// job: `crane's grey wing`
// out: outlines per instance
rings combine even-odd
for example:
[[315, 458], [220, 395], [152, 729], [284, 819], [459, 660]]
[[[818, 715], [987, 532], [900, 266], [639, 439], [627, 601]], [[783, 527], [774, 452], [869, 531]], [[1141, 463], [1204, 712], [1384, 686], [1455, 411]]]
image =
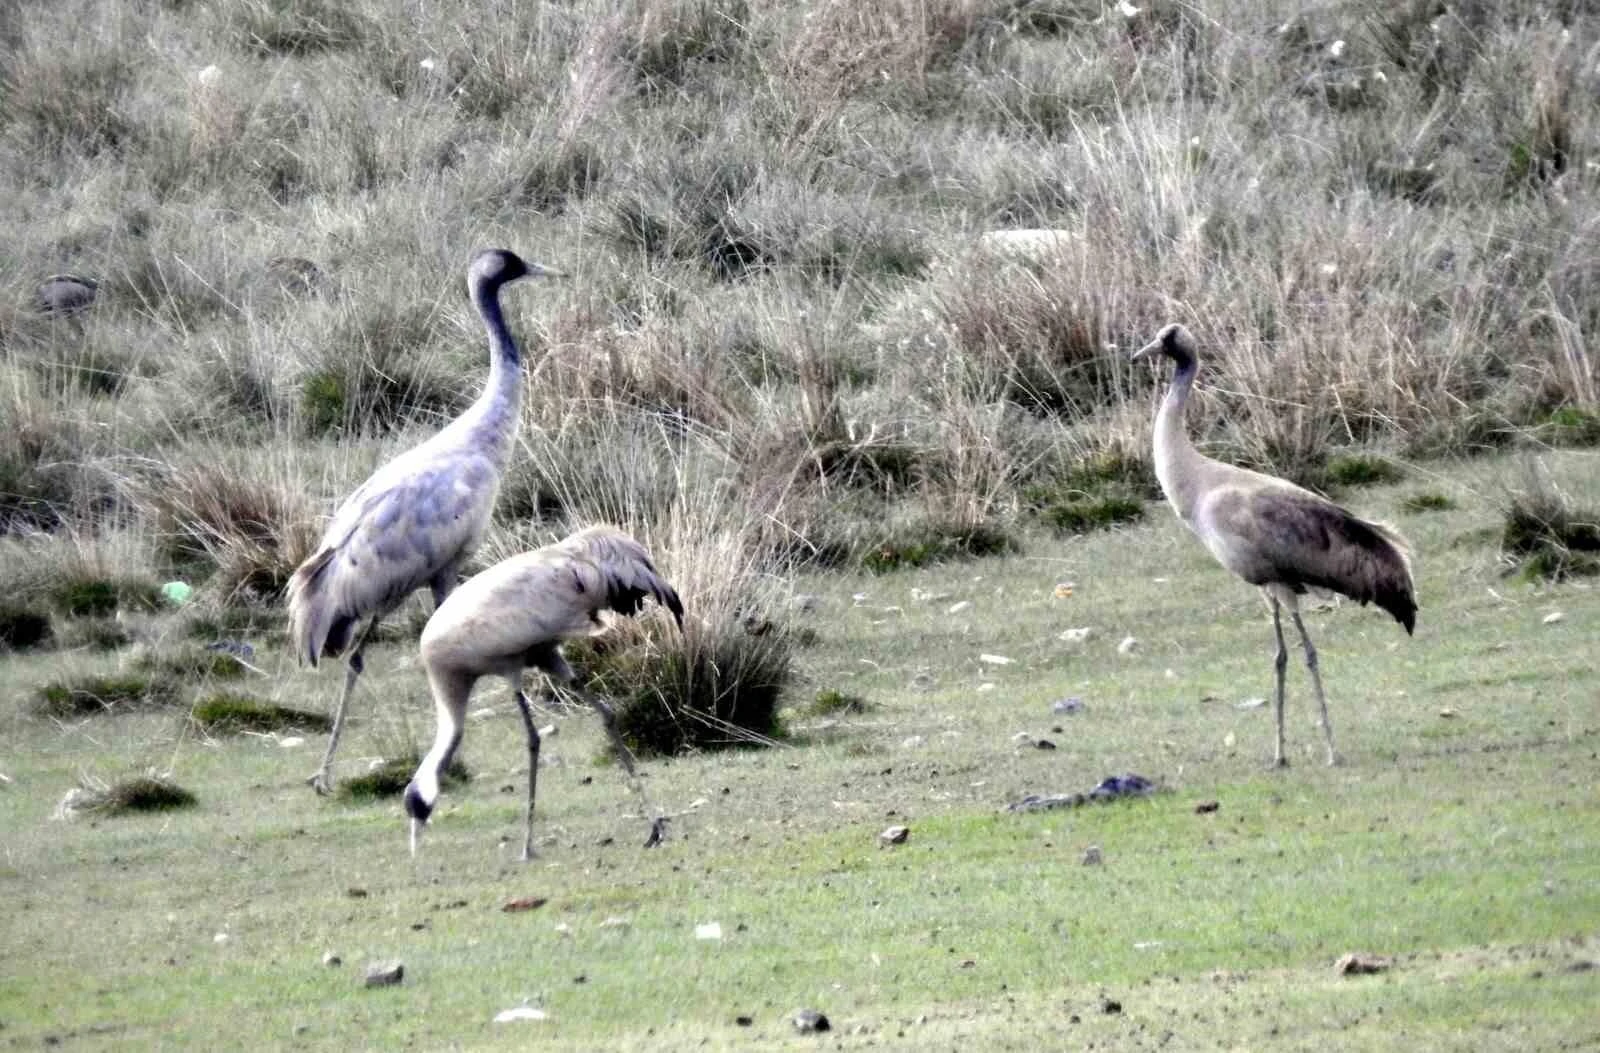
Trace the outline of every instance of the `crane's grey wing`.
[[1376, 603], [1411, 632], [1417, 607], [1406, 544], [1399, 535], [1387, 527], [1361, 519], [1335, 504], [1296, 488], [1284, 487], [1228, 495], [1210, 504], [1210, 524], [1238, 539], [1238, 549], [1249, 549], [1248, 566], [1233, 568], [1255, 585], [1278, 581], [1298, 591], [1316, 587], [1340, 593], [1363, 604]]
[[498, 487], [498, 475], [486, 458], [459, 454], [453, 456], [403, 457], [384, 467], [348, 498], [336, 514], [317, 552], [297, 571], [290, 585], [291, 622], [295, 645], [303, 657], [313, 660], [340, 642], [340, 629], [365, 617], [380, 616], [395, 608], [412, 592], [459, 564], [478, 544]]

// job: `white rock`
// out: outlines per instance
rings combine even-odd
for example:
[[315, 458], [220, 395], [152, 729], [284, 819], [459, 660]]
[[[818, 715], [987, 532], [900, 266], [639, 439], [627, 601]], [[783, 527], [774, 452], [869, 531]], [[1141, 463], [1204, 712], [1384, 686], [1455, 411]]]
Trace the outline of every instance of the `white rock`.
[[978, 685], [976, 689], [979, 692], [987, 692], [995, 690], [999, 686], [992, 682], [985, 682]]
[[1542, 620], [1542, 623], [1547, 625], [1561, 622], [1564, 618], [1564, 613], [1560, 611], [1553, 611], [1545, 616]]
[[963, 600], [949, 606], [946, 610], [946, 615], [956, 615], [972, 609], [974, 606], [973, 602], [969, 600]]
[[1139, 646], [1139, 641], [1134, 637], [1130, 635], [1125, 637], [1119, 644], [1117, 649], [1119, 654], [1124, 655], [1128, 655], [1134, 652]]
[[289, 736], [278, 740], [277, 744], [281, 748], [289, 749], [290, 748], [295, 748], [304, 744], [304, 738], [296, 736]]
[[628, 920], [617, 916], [609, 916], [599, 924], [599, 928], [627, 928], [630, 924]]
[[1066, 628], [1057, 638], [1062, 642], [1070, 644], [1081, 644], [1087, 641], [1091, 636], [1093, 631], [1091, 627]]
[[723, 935], [720, 923], [716, 922], [695, 925], [694, 935], [697, 940], [721, 940]]
[[992, 665], [1006, 665], [1013, 664], [1014, 660], [1008, 657], [1000, 655], [987, 653], [982, 653], [978, 656], [981, 663]]
[[923, 737], [919, 735], [912, 735], [903, 740], [900, 748], [907, 749], [917, 748], [923, 745], [924, 741]]
[[1267, 699], [1260, 697], [1252, 697], [1244, 700], [1236, 704], [1237, 709], [1245, 710], [1257, 708], [1263, 706], [1267, 703]]
[[558, 726], [552, 724], [538, 729], [538, 733], [542, 739], [553, 736], [558, 735]]
[[493, 1019], [495, 1023], [504, 1023], [522, 1021], [541, 1021], [547, 1019], [547, 1015], [543, 1010], [525, 1006], [500, 1011]]
[[225, 932], [218, 932], [213, 936], [214, 943], [219, 945], [224, 944], [230, 939], [229, 934]]

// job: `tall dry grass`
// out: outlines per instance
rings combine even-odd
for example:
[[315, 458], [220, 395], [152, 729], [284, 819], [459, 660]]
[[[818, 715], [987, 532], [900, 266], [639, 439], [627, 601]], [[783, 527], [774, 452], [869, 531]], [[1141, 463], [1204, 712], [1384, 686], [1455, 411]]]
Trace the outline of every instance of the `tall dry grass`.
[[[1506, 445], [1596, 410], [1596, 70], [1600, 17], [1581, 4], [1188, 3], [979, 0], [803, 5], [773, 0], [643, 0], [505, 5], [488, 14], [400, 0], [192, 5], [27, 0], [0, 13], [0, 210], [11, 238], [0, 268], [0, 530], [144, 533], [142, 573], [213, 576], [219, 593], [270, 592], [336, 499], [382, 456], [437, 428], [482, 382], [483, 341], [461, 286], [472, 250], [498, 243], [572, 271], [571, 280], [512, 291], [507, 308], [529, 354], [526, 448], [507, 479], [497, 527], [509, 545], [594, 517], [665, 531], [689, 500], [726, 510], [753, 568], [991, 549], [1016, 536], [1037, 499], [1115, 466], [1139, 490], [1157, 379], [1124, 358], [1168, 319], [1190, 324], [1208, 354], [1192, 426], [1215, 453], [1318, 484], [1330, 455], [1353, 446], [1407, 459]], [[101, 300], [82, 318], [44, 318], [29, 305], [34, 284], [61, 270], [100, 278]], [[1056, 253], [1024, 260], [979, 251], [982, 231], [1022, 226], [1060, 230]]]

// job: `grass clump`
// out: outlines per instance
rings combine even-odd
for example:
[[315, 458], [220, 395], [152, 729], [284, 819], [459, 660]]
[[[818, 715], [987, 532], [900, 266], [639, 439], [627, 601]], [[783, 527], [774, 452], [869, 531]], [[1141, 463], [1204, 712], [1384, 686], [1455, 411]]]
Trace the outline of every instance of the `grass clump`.
[[165, 811], [196, 806], [198, 802], [194, 794], [167, 778], [155, 775], [137, 775], [108, 784], [97, 780], [86, 780], [86, 785], [73, 789], [61, 803], [59, 814], [68, 817], [80, 813], [88, 813], [103, 816], [116, 816]]
[[196, 703], [189, 717], [193, 723], [210, 733], [274, 732], [292, 728], [325, 733], [331, 726], [331, 719], [325, 715], [262, 701], [247, 694], [221, 692], [205, 697]]
[[70, 578], [59, 583], [53, 590], [53, 602], [66, 616], [75, 618], [112, 616], [119, 610], [153, 611], [158, 605], [159, 589], [154, 583], [138, 580], [83, 576]]
[[121, 674], [117, 675], [92, 675], [68, 681], [57, 681], [47, 684], [39, 690], [36, 711], [39, 715], [63, 719], [94, 715], [111, 710], [171, 703], [177, 695], [177, 685], [170, 679], [158, 675]]
[[1537, 429], [1540, 438], [1553, 446], [1591, 446], [1600, 445], [1600, 411], [1573, 406], [1564, 406], [1553, 411], [1543, 425]]
[[981, 557], [1006, 553], [1015, 549], [1015, 540], [1001, 527], [987, 523], [943, 523], [930, 520], [923, 520], [906, 525], [870, 547], [861, 557], [861, 566], [875, 574], [925, 566], [952, 559]]
[[858, 715], [866, 712], [872, 707], [867, 700], [859, 696], [829, 688], [819, 690], [811, 702], [802, 709], [804, 715], [812, 717], [826, 717], [842, 715]]
[[1394, 462], [1386, 458], [1367, 454], [1356, 453], [1337, 455], [1328, 459], [1323, 474], [1330, 485], [1348, 487], [1385, 484], [1400, 481], [1404, 473]]
[[1415, 513], [1452, 510], [1458, 507], [1456, 502], [1446, 494], [1433, 492], [1425, 492], [1407, 496], [1400, 503], [1401, 511], [1408, 513]]
[[1536, 462], [1527, 469], [1523, 486], [1509, 494], [1504, 508], [1501, 541], [1501, 553], [1523, 577], [1532, 580], [1563, 580], [1573, 576], [1600, 573], [1600, 509], [1579, 508]]
[[152, 651], [141, 655], [133, 662], [134, 668], [147, 673], [179, 679], [236, 679], [244, 674], [245, 668], [237, 658], [225, 652], [192, 645], [165, 652]]
[[[389, 759], [365, 774], [344, 780], [338, 785], [338, 796], [349, 801], [365, 802], [396, 797], [402, 793], [420, 764], [420, 755], [413, 751], [404, 755]], [[471, 776], [464, 762], [457, 755], [441, 774], [441, 786], [459, 785], [469, 780]]]

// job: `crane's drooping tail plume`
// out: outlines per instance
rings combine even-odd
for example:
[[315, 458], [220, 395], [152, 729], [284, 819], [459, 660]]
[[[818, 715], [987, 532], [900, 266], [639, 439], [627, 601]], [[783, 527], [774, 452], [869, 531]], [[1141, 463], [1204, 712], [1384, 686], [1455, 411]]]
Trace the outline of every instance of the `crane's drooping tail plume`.
[[463, 563], [483, 538], [520, 420], [521, 354], [504, 320], [499, 297], [504, 286], [523, 277], [559, 273], [496, 248], [477, 254], [470, 267], [468, 281], [472, 302], [489, 334], [490, 373], [482, 395], [459, 417], [433, 437], [382, 466], [340, 505], [315, 552], [295, 571], [288, 588], [290, 643], [299, 661], [315, 666], [321, 658], [346, 656], [347, 669], [322, 763], [309, 781], [322, 794], [332, 790], [332, 767], [351, 694], [363, 668], [363, 645], [379, 621], [419, 588], [429, 587], [437, 605], [455, 586]]
[[[461, 742], [466, 705], [477, 679], [494, 674], [507, 678], [518, 705], [527, 738], [529, 770], [523, 860], [533, 857], [533, 819], [540, 739], [522, 682], [524, 669], [538, 668], [554, 683], [577, 695], [596, 710], [636, 790], [643, 794], [610, 705], [576, 686], [576, 675], [560, 650], [562, 640], [604, 632], [603, 611], [636, 616], [650, 598], [670, 612], [681, 630], [684, 610], [679, 594], [658, 572], [648, 551], [637, 540], [613, 526], [592, 526], [544, 548], [510, 557], [467, 580], [439, 605], [423, 632], [420, 650], [436, 705], [436, 740], [404, 792], [404, 807], [411, 820], [411, 851], [438, 800], [440, 776]], [[655, 818], [647, 845], [659, 841], [664, 819]]]
[[1153, 448], [1156, 472], [1165, 495], [1179, 517], [1224, 567], [1263, 591], [1271, 608], [1276, 641], [1275, 664], [1276, 766], [1284, 766], [1284, 681], [1287, 656], [1280, 615], [1286, 606], [1300, 635], [1325, 737], [1328, 763], [1338, 762], [1315, 650], [1299, 611], [1298, 597], [1313, 589], [1339, 593], [1363, 604], [1376, 603], [1411, 633], [1416, 625], [1416, 597], [1407, 544], [1393, 528], [1357, 517], [1345, 509], [1288, 481], [1214, 460], [1199, 453], [1187, 435], [1183, 414], [1200, 365], [1192, 335], [1177, 323], [1166, 325], [1153, 341], [1133, 354], [1135, 360], [1159, 353], [1175, 362], [1174, 378], [1155, 418]]

